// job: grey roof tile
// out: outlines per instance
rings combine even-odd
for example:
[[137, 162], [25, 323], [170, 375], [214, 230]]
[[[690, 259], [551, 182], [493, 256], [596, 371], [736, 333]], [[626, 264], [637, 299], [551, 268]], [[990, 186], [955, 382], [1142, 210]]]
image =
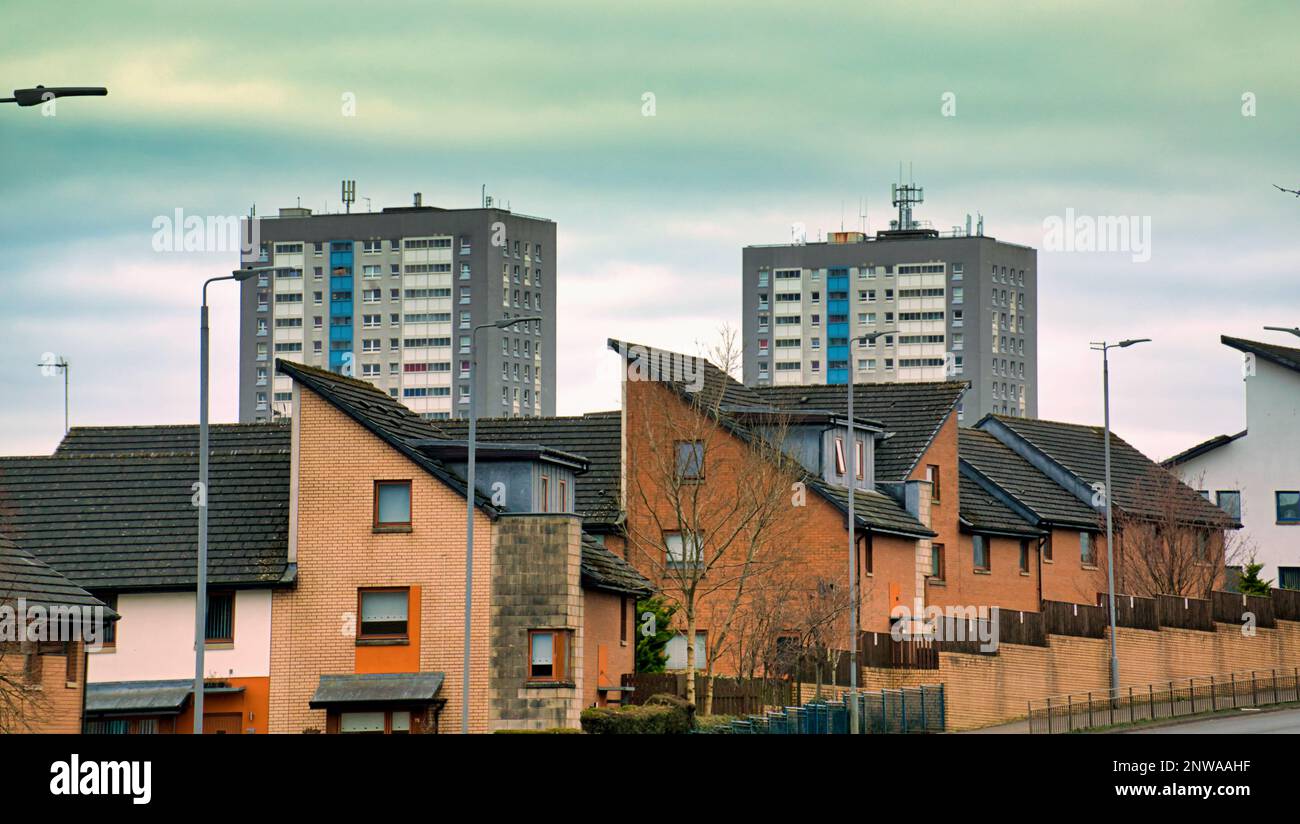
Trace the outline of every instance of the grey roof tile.
[[[194, 585], [196, 577], [197, 512], [191, 502], [191, 486], [198, 477], [197, 451], [153, 451], [147, 441], [138, 441], [140, 451], [118, 454], [95, 452], [0, 458], [0, 530], [82, 587], [94, 590], [180, 588]], [[290, 457], [288, 447], [281, 449], [228, 449], [211, 452], [209, 484], [209, 581], [214, 585], [252, 585], [277, 583], [286, 575]], [[197, 427], [190, 428], [197, 446]]]
[[[1050, 524], [1095, 530], [1099, 522], [1097, 513], [988, 433], [978, 429], [962, 428], [959, 432], [959, 452], [960, 460], [1034, 513], [1042, 520]], [[975, 484], [975, 480], [963, 479], [961, 485], [962, 489]]]
[[[1227, 514], [1181, 482], [1165, 486], [1162, 482], [1170, 478], [1168, 472], [1111, 431], [1111, 495], [1116, 507], [1135, 517], [1161, 518], [1166, 516], [1165, 504], [1173, 504], [1180, 518], [1221, 527], [1230, 527], [1236, 525]], [[1044, 455], [1088, 485], [1102, 482], [1104, 478], [1104, 431], [1101, 427], [1025, 418], [989, 415], [982, 421], [995, 420]], [[1156, 500], [1166, 488], [1173, 497], [1172, 501]]]
[[[877, 480], [887, 482], [901, 482], [907, 479], [968, 386], [966, 382], [925, 382], [921, 383], [879, 383], [854, 385], [854, 416], [878, 421], [892, 436], [876, 444], [875, 460]], [[791, 386], [752, 387], [751, 391], [765, 402], [791, 412], [806, 408], [829, 410], [839, 415], [847, 415], [847, 392], [845, 386], [802, 385]]]

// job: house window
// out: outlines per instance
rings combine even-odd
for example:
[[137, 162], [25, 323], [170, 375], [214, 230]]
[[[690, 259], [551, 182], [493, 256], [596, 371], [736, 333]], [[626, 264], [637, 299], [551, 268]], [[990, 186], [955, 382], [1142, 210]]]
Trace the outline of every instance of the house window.
[[539, 512], [549, 512], [549, 477], [544, 475], [540, 477], [539, 502]]
[[931, 500], [936, 503], [941, 499], [939, 466], [935, 465], [927, 465], [925, 477], [931, 486]]
[[1095, 556], [1090, 534], [1086, 532], [1080, 532], [1079, 534], [1081, 563], [1086, 566], [1095, 566]]
[[[666, 669], [671, 670], [684, 670], [687, 666], [687, 646], [685, 633], [678, 633], [669, 640], [665, 650], [667, 656]], [[702, 671], [707, 660], [707, 639], [705, 631], [697, 631], [694, 648], [695, 658], [694, 663], [696, 669]]]
[[409, 592], [408, 588], [385, 588], [383, 589], [362, 589], [358, 591], [358, 640], [408, 640], [408, 624]]
[[678, 532], [666, 533], [664, 537], [667, 564], [671, 568], [692, 565], [699, 565], [701, 558], [701, 554], [697, 539], [688, 533], [684, 539], [683, 534]]
[[865, 443], [859, 440], [854, 443], [855, 451], [855, 476], [857, 480], [864, 480], [865, 454]]
[[411, 730], [412, 713], [408, 710], [395, 710], [391, 711], [340, 712], [338, 730], [339, 734], [409, 734]]
[[1019, 564], [1019, 571], [1023, 574], [1029, 574], [1029, 542], [1026, 538], [1020, 541]]
[[931, 577], [939, 581], [943, 581], [945, 577], [946, 558], [945, 557], [945, 546], [941, 543], [934, 543], [931, 549], [931, 568], [930, 573]]
[[620, 597], [620, 640], [621, 644], [626, 645], [628, 641], [628, 599], [625, 597]]
[[989, 550], [987, 539], [981, 535], [973, 535], [972, 539], [974, 570], [981, 572], [986, 572], [990, 571], [990, 565]]
[[234, 592], [230, 591], [208, 592], [206, 603], [205, 643], [233, 643]]
[[859, 567], [860, 573], [858, 577], [861, 579], [865, 576], [870, 576], [874, 574], [874, 547], [871, 532], [859, 538]]
[[1278, 588], [1285, 589], [1300, 590], [1300, 567], [1278, 567]]
[[[102, 646], [106, 648], [113, 648], [116, 644], [116, 626], [118, 622], [105, 620], [99, 628]], [[118, 610], [118, 595], [114, 593], [92, 593], [111, 610], [120, 616], [121, 614]]]
[[1300, 492], [1294, 491], [1276, 491], [1276, 501], [1277, 523], [1300, 523]]
[[836, 474], [842, 476], [847, 475], [843, 438], [840, 436], [835, 436], [834, 441]]
[[571, 511], [568, 502], [568, 486], [567, 481], [561, 479], [558, 483], [559, 498], [558, 505], [558, 510], [562, 512]]
[[567, 630], [529, 630], [529, 670], [528, 681], [565, 682], [570, 680], [568, 663], [571, 631]]
[[374, 485], [374, 527], [400, 526], [411, 526], [411, 483], [408, 479], [401, 481], [376, 481]]
[[678, 478], [682, 480], [698, 480], [703, 478], [704, 445], [702, 441], [678, 441], [676, 445], [676, 470]]

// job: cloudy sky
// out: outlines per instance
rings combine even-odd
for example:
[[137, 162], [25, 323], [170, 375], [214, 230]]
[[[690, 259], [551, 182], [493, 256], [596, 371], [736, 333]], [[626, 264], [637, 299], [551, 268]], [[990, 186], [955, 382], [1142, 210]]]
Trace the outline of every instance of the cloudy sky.
[[[481, 184], [516, 210], [558, 221], [559, 413], [616, 407], [616, 361], [602, 346], [610, 334], [693, 352], [725, 323], [739, 326], [741, 247], [787, 240], [794, 221], [817, 233], [857, 224], [858, 202], [866, 197], [872, 231], [887, 222], [889, 186], [904, 160], [928, 196], [916, 215], [946, 229], [982, 212], [987, 235], [1039, 248], [1040, 415], [1100, 424], [1100, 364], [1088, 341], [1143, 336], [1156, 342], [1114, 355], [1112, 375], [1115, 430], [1157, 458], [1245, 423], [1239, 354], [1217, 342], [1221, 333], [1300, 344], [1261, 326], [1300, 324], [1300, 201], [1271, 187], [1300, 188], [1300, 103], [1294, 48], [1300, 13], [1294, 3], [1251, 2], [1247, 14], [1222, 4], [851, 2], [813, 6], [749, 3], [474, 2], [276, 3], [88, 3], [59, 15], [45, 2], [8, 2], [0, 35], [0, 87], [106, 84], [109, 98], [60, 101], [52, 117], [35, 108], [0, 107], [0, 454], [48, 453], [62, 433], [62, 384], [34, 366], [46, 351], [71, 360], [73, 424], [175, 423], [197, 420], [197, 307], [202, 279], [234, 268], [234, 254], [154, 252], [153, 218], [170, 214], [237, 215], [295, 205], [337, 211], [340, 178], [356, 178], [359, 206], [405, 205], [420, 190], [427, 205], [477, 206]], [[1047, 251], [1044, 219], [1074, 214], [1150, 217], [1151, 260], [1134, 263], [1132, 253]], [[227, 284], [213, 289], [213, 420], [236, 419], [236, 290]], [[655, 116], [642, 116], [645, 93], [654, 94]], [[355, 117], [342, 116], [348, 93], [356, 96]]]

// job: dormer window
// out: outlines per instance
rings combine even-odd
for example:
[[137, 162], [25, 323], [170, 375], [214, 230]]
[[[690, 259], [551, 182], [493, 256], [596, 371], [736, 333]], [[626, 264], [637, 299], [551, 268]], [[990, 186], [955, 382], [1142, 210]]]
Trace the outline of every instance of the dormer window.
[[865, 464], [865, 443], [858, 439], [855, 443], [855, 457], [856, 467], [855, 476], [858, 481], [864, 480]]
[[836, 474], [842, 476], [847, 475], [846, 462], [843, 438], [837, 435], [834, 439], [835, 461]]

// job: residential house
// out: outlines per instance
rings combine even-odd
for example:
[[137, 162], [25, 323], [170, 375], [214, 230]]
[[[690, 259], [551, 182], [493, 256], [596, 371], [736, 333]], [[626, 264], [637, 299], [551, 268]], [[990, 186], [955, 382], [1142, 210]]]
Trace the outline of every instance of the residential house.
[[1173, 594], [1203, 597], [1224, 582], [1224, 556], [1232, 556], [1229, 532], [1240, 525], [1111, 431], [1111, 488], [1106, 490], [1104, 464], [1105, 433], [1101, 427], [988, 414], [975, 426], [981, 434], [963, 438], [963, 471], [996, 499], [1043, 532], [1041, 550], [1044, 599], [1094, 603], [1097, 592], [1106, 590], [1105, 502], [1108, 496], [1113, 508], [1117, 591], [1136, 595]]
[[1300, 589], [1300, 349], [1221, 335], [1221, 343], [1243, 353], [1243, 382], [1245, 386], [1245, 428], [1234, 434], [1222, 434], [1189, 448], [1162, 463], [1181, 476], [1183, 480], [1243, 524], [1237, 557], [1228, 559], [1230, 564], [1241, 565], [1252, 558], [1264, 566], [1260, 574], [1282, 588]]
[[[197, 470], [197, 427], [193, 426], [73, 428], [52, 456], [0, 458], [0, 528], [42, 561], [94, 595], [121, 616], [97, 650], [89, 652], [85, 706], [86, 730], [96, 732], [190, 732], [193, 728], [194, 628], [197, 512], [192, 501]], [[286, 560], [289, 430], [285, 425], [217, 425], [212, 432], [209, 489], [209, 586], [205, 636], [205, 733], [266, 732], [268, 724], [272, 587], [293, 585], [294, 570]]]
[[[293, 380], [289, 558], [299, 571], [296, 587], [275, 592], [273, 614], [271, 730], [282, 732], [445, 732], [458, 730], [465, 696], [462, 687], [466, 568], [466, 445], [367, 383], [280, 360], [277, 371]], [[585, 457], [534, 443], [496, 443], [477, 450], [473, 516], [474, 528], [468, 711], [471, 731], [577, 726], [582, 707], [621, 699], [621, 674], [633, 670], [632, 603], [650, 590], [650, 583], [583, 530], [582, 518], [575, 512], [575, 480], [589, 468]]]
[[74, 733], [81, 732], [86, 685], [86, 644], [95, 645], [116, 616], [108, 606], [0, 533], [0, 673], [6, 677], [0, 679], [0, 733]]

